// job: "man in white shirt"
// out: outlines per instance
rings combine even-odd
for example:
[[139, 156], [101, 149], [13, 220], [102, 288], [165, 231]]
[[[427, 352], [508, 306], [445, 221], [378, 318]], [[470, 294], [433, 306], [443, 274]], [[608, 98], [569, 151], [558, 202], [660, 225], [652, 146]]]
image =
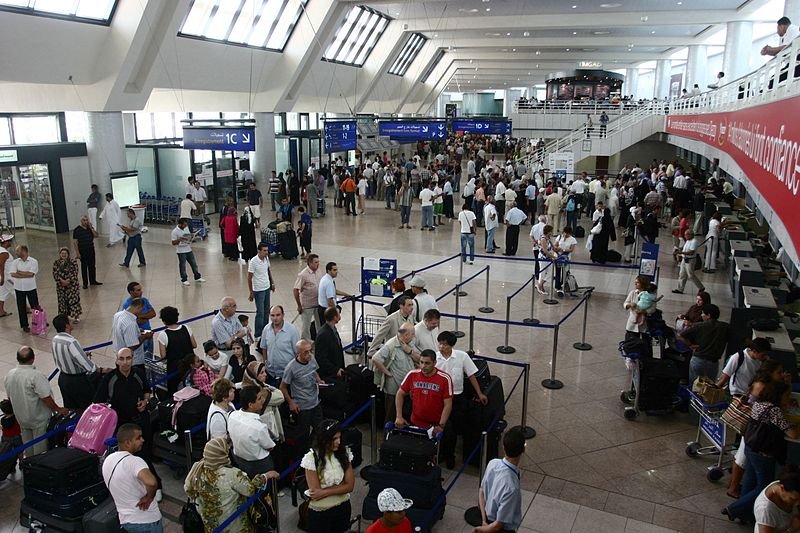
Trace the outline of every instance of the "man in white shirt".
[[196, 282], [201, 283], [205, 282], [199, 270], [195, 257], [191, 248], [191, 243], [194, 241], [196, 234], [191, 233], [188, 228], [189, 222], [189, 218], [180, 218], [176, 227], [172, 230], [171, 237], [171, 244], [175, 246], [179, 264], [179, 272], [182, 284], [185, 286], [190, 286], [186, 270], [186, 262], [190, 265]]
[[[470, 266], [474, 263], [475, 231], [476, 233], [476, 217], [474, 213], [466, 208], [462, 208], [458, 217], [460, 228], [461, 257], [463, 262], [469, 261]], [[467, 247], [469, 247], [470, 253], [469, 258], [467, 258]]]
[[473, 156], [469, 156], [471, 157], [467, 163], [467, 175], [468, 179], [470, 178], [474, 178], [476, 175], [476, 167], [475, 163], [474, 158]]
[[495, 253], [494, 238], [496, 230], [499, 224], [498, 213], [495, 207], [494, 200], [494, 196], [489, 195], [486, 200], [483, 210], [484, 222], [484, 227], [486, 232], [485, 243], [485, 252], [491, 254]]
[[432, 231], [434, 229], [433, 214], [433, 201], [435, 197], [433, 189], [434, 184], [430, 181], [421, 191], [418, 198], [421, 200], [422, 218], [421, 217], [422, 225], [421, 230], [428, 230]]
[[798, 26], [792, 24], [790, 18], [783, 16], [777, 22], [777, 33], [779, 37], [779, 41], [777, 46], [773, 46], [765, 45], [761, 50], [761, 55], [777, 56], [784, 48], [790, 45], [792, 41], [800, 35], [800, 30], [798, 30]]
[[436, 353], [436, 368], [445, 372], [451, 377], [453, 388], [453, 402], [452, 413], [444, 429], [440, 454], [448, 468], [453, 468], [454, 464], [455, 447], [459, 429], [470, 422], [465, 419], [468, 411], [467, 405], [471, 398], [464, 390], [464, 378], [467, 377], [476, 397], [485, 406], [488, 402], [488, 398], [481, 390], [476, 377], [478, 368], [466, 352], [454, 349], [457, 339], [454, 333], [450, 331], [443, 331], [437, 336], [438, 346]]
[[506, 207], [505, 198], [506, 186], [502, 177], [498, 179], [495, 189], [494, 200], [495, 198], [495, 206], [500, 220], [503, 220], [505, 213]]
[[320, 279], [318, 291], [318, 317], [317, 324], [325, 324], [324, 315], [325, 310], [330, 307], [336, 307], [336, 296], [352, 297], [350, 294], [336, 288], [335, 279], [338, 275], [338, 265], [334, 262], [328, 262], [326, 265], [326, 274]]
[[26, 333], [30, 332], [26, 302], [32, 310], [39, 307], [36, 277], [39, 268], [38, 261], [29, 255], [28, 248], [26, 245], [18, 245], [15, 250], [17, 258], [12, 261], [9, 273], [15, 292], [20, 326]]
[[205, 217], [205, 204], [207, 200], [207, 194], [205, 189], [201, 185], [200, 180], [195, 180], [194, 185], [194, 189], [192, 198], [197, 206], [197, 211], [199, 215]]
[[423, 320], [417, 323], [414, 328], [415, 332], [414, 339], [410, 344], [413, 348], [416, 355], [427, 349], [435, 351], [438, 350], [438, 344], [439, 328], [441, 316], [440, 312], [436, 309], [430, 309], [425, 312]]
[[162, 518], [156, 497], [158, 489], [158, 481], [143, 458], [134, 455], [142, 451], [144, 440], [141, 427], [130, 422], [120, 426], [116, 434], [119, 450], [111, 454], [103, 461], [102, 472], [105, 483], [114, 501], [122, 529], [126, 531], [144, 531], [156, 533], [162, 531]]
[[527, 217], [523, 211], [517, 207], [515, 202], [509, 203], [510, 209], [505, 217], [505, 221], [507, 224], [505, 240], [505, 251], [503, 255], [512, 256], [516, 255], [518, 245], [520, 226], [527, 218]]
[[[569, 261], [572, 253], [577, 245], [577, 240], [572, 234], [572, 227], [566, 226], [560, 235], [555, 239], [555, 248], [559, 255]], [[559, 298], [563, 296], [562, 284], [566, 274], [569, 270], [569, 266], [565, 265], [556, 269], [555, 288], [557, 289]]]
[[250, 259], [248, 263], [248, 273], [247, 278], [249, 290], [248, 300], [255, 303], [256, 311], [255, 330], [259, 335], [265, 325], [270, 306], [270, 291], [274, 292], [275, 288], [270, 267], [270, 262], [268, 256], [268, 244], [262, 241], [258, 246], [257, 255]]
[[413, 300], [413, 310], [411, 316], [413, 319], [414, 323], [420, 322], [423, 318], [429, 309], [439, 309], [436, 301], [425, 289], [426, 281], [420, 276], [414, 276], [410, 282], [410, 286], [414, 295]]
[[539, 261], [539, 243], [543, 235], [543, 230], [547, 222], [547, 216], [543, 214], [538, 217], [538, 222], [532, 226], [530, 233], [530, 237], [532, 245], [533, 256], [535, 260], [535, 270], [534, 275], [538, 278], [540, 268]]
[[700, 291], [706, 290], [702, 283], [698, 278], [695, 272], [695, 262], [700, 242], [696, 239], [692, 230], [688, 229], [684, 234], [685, 242], [681, 251], [675, 254], [682, 256], [680, 267], [678, 285], [677, 289], [671, 292], [678, 294], [682, 294], [687, 281], [690, 278]]
[[274, 469], [274, 462], [270, 453], [275, 446], [267, 427], [260, 419], [260, 415], [263, 410], [267, 394], [278, 394], [256, 386], [246, 386], [240, 392], [240, 399], [241, 409], [230, 414], [228, 420], [228, 433], [233, 446], [233, 454], [236, 465], [251, 478], [259, 474], [263, 474]]
[[185, 218], [189, 219], [192, 218], [192, 213], [197, 210], [197, 206], [195, 204], [192, 200], [192, 194], [187, 194], [185, 198], [181, 201], [180, 205], [179, 214], [179, 218]]

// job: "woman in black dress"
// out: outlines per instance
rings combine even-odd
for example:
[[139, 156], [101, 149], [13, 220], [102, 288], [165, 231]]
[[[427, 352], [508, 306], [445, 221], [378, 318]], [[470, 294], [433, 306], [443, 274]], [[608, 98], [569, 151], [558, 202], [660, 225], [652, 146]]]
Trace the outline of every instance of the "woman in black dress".
[[239, 221], [239, 234], [241, 238], [242, 249], [241, 256], [245, 261], [249, 261], [253, 257], [257, 255], [257, 241], [255, 219], [249, 206], [244, 209]]
[[300, 206], [300, 181], [297, 175], [293, 172], [289, 173], [288, 185], [289, 189], [290, 201], [291, 205], [296, 206]]
[[590, 255], [592, 262], [601, 263], [605, 263], [609, 245], [609, 240], [616, 241], [616, 234], [613, 222], [609, 208], [604, 208], [603, 216], [598, 222], [601, 226], [600, 232], [593, 237], [592, 244], [592, 249]]

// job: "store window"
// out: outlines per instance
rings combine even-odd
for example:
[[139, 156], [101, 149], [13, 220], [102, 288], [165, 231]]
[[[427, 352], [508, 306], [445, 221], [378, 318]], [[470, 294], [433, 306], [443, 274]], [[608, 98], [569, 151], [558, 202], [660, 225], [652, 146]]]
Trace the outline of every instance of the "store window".
[[0, 145], [12, 145], [11, 135], [10, 122], [9, 118], [5, 117], [0, 117]]
[[294, 112], [286, 112], [286, 131], [297, 131], [300, 129], [299, 118], [299, 114]]
[[65, 117], [67, 133], [67, 141], [72, 142], [86, 142], [87, 138], [87, 122], [86, 113], [82, 112], [66, 112]]
[[15, 116], [11, 117], [14, 144], [22, 145], [27, 144], [56, 143], [61, 141], [59, 127], [56, 115], [48, 115], [46, 116]]
[[182, 126], [181, 121], [186, 117], [186, 113], [172, 113], [166, 112], [152, 113], [139, 112], [135, 114], [136, 134], [137, 142], [159, 140], [173, 140], [182, 138]]

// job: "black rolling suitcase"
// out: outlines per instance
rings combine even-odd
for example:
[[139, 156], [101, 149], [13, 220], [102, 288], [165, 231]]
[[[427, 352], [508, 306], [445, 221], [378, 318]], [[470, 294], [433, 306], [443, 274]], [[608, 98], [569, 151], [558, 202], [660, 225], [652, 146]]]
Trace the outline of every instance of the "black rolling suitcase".
[[285, 259], [293, 259], [297, 258], [299, 254], [296, 233], [290, 229], [282, 233], [278, 233], [278, 249], [281, 255]]
[[82, 525], [84, 533], [105, 533], [116, 532], [120, 530], [120, 526], [118, 514], [113, 498], [107, 498], [104, 502], [84, 515], [82, 521]]
[[409, 427], [401, 429], [392, 429], [387, 431], [385, 440], [379, 450], [379, 463], [383, 468], [402, 472], [420, 474], [429, 472], [436, 464], [438, 455], [438, 441], [430, 439], [425, 429], [413, 427]]
[[351, 463], [355, 469], [363, 463], [363, 452], [362, 450], [363, 436], [361, 432], [357, 427], [349, 426], [341, 429], [341, 442], [349, 449], [353, 456]]
[[24, 484], [26, 489], [30, 488], [57, 494], [70, 494], [78, 487], [85, 487], [102, 481], [99, 466], [99, 460], [97, 456], [81, 450], [72, 448], [57, 448], [22, 460], [21, 466], [24, 477]]
[[[15, 455], [0, 462], [0, 481], [4, 480], [15, 470], [17, 462], [17, 456]], [[5, 440], [0, 446], [0, 457], [11, 451], [14, 447], [11, 442]]]
[[[66, 415], [53, 414], [50, 419], [47, 430], [48, 433], [59, 427], [67, 425], [77, 425], [82, 413], [79, 411], [71, 411]], [[58, 447], [67, 447], [72, 434], [72, 431], [64, 431], [48, 437], [48, 449], [52, 449]]]
[[61, 518], [72, 519], [78, 519], [104, 501], [109, 497], [109, 492], [103, 480], [92, 484], [74, 489], [70, 493], [65, 494], [33, 488], [26, 484], [24, 490], [26, 502], [41, 512]]
[[[494, 420], [502, 421], [505, 414], [505, 396], [502, 382], [498, 376], [491, 376], [489, 380], [489, 386], [481, 389], [488, 398], [487, 404], [483, 405], [473, 398], [469, 400], [464, 419], [470, 422], [463, 427], [462, 453], [463, 461], [467, 459], [471, 451], [480, 440], [482, 431], [487, 430]], [[497, 425], [489, 429], [490, 451], [491, 451], [491, 441], [497, 437]], [[476, 454], [470, 464], [478, 465], [479, 455]]]
[[375, 497], [383, 490], [387, 488], [395, 488], [403, 497], [413, 500], [415, 507], [428, 509], [433, 508], [439, 498], [443, 493], [441, 468], [437, 466], [431, 468], [429, 472], [421, 474], [412, 474], [384, 469], [377, 464], [370, 468], [367, 479], [369, 487], [368, 495]]
[[[329, 407], [343, 409], [348, 406], [347, 387], [345, 380], [337, 378], [331, 379], [329, 377], [324, 385], [319, 385], [319, 396], [320, 404], [324, 407]], [[343, 421], [343, 419], [338, 420]]]
[[640, 366], [639, 375], [638, 406], [641, 411], [665, 411], [673, 408], [680, 380], [680, 371], [677, 364], [673, 361], [668, 359], [642, 359], [638, 362]]
[[32, 531], [55, 531], [67, 533], [83, 532], [82, 521], [80, 518], [74, 519], [61, 518], [50, 515], [45, 512], [39, 510], [33, 505], [24, 500], [20, 504], [20, 524], [24, 527], [28, 528]]

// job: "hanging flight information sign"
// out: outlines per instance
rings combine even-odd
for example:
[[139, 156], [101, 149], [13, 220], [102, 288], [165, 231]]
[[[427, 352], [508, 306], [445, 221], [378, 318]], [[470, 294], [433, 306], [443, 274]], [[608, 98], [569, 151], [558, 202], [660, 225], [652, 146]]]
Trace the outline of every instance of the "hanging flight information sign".
[[512, 132], [512, 122], [508, 120], [461, 120], [451, 122], [451, 126], [452, 130], [467, 133], [476, 133], [491, 134], [510, 135]]
[[255, 151], [255, 135], [253, 127], [212, 127], [183, 126], [183, 143], [184, 149], [208, 150], [235, 151]]
[[447, 135], [446, 121], [421, 121], [417, 122], [409, 121], [395, 122], [389, 121], [383, 122], [382, 120], [379, 124], [379, 135], [383, 136], [387, 136], [393, 139], [439, 140], [444, 139]]
[[355, 150], [357, 146], [357, 128], [356, 121], [326, 121], [324, 124], [324, 146], [327, 153], [351, 150]]

